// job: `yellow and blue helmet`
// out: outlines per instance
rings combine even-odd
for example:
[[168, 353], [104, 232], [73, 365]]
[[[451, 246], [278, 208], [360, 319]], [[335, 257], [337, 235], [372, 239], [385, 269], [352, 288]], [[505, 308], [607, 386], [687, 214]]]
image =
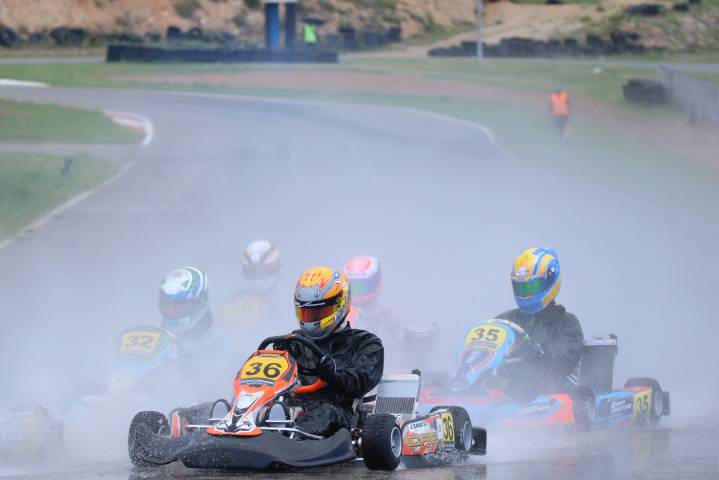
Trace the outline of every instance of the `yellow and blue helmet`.
[[526, 249], [515, 260], [511, 276], [515, 300], [520, 310], [528, 314], [533, 314], [542, 310], [555, 299], [559, 291], [561, 283], [560, 268], [557, 254], [553, 249], [540, 247]]

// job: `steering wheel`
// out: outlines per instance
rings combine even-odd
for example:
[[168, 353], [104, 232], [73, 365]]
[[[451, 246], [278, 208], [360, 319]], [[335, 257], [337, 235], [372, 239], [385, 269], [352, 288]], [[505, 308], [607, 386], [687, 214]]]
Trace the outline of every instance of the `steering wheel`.
[[500, 319], [493, 319], [487, 322], [488, 323], [500, 324], [509, 328], [514, 331], [518, 339], [523, 339], [529, 336], [524, 329], [515, 323], [508, 320]]
[[284, 350], [290, 352], [297, 363], [298, 367], [302, 374], [310, 376], [314, 376], [317, 372], [315, 368], [311, 368], [301, 363], [304, 359], [299, 355], [297, 355], [297, 351], [289, 347], [293, 343], [297, 343], [308, 348], [316, 356], [318, 361], [327, 354], [311, 339], [305, 336], [297, 334], [288, 334], [290, 335], [268, 337], [260, 343], [257, 350], [262, 350], [271, 345], [280, 350]]

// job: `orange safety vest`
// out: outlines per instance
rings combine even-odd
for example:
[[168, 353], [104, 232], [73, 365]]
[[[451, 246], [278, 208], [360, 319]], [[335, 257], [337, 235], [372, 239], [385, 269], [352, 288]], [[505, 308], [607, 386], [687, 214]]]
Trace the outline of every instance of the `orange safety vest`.
[[570, 114], [569, 107], [569, 103], [568, 99], [569, 97], [567, 92], [562, 91], [558, 93], [552, 93], [550, 96], [550, 101], [551, 105], [552, 113], [555, 117], [568, 117]]

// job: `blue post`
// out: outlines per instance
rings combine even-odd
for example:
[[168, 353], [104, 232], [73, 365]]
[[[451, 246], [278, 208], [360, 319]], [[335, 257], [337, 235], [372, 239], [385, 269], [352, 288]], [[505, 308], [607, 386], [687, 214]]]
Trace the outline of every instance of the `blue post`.
[[272, 49], [280, 47], [281, 31], [280, 24], [279, 3], [268, 3], [265, 4], [265, 19], [266, 47]]

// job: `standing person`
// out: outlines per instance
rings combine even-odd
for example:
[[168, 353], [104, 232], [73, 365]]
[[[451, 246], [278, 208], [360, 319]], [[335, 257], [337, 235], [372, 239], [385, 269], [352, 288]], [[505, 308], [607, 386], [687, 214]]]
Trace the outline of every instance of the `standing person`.
[[503, 313], [495, 318], [511, 321], [524, 329], [528, 336], [523, 356], [523, 362], [517, 376], [513, 378], [508, 393], [517, 397], [530, 398], [538, 394], [566, 388], [568, 378], [574, 371], [582, 355], [584, 343], [582, 329], [577, 317], [569, 312], [555, 301], [561, 285], [560, 265], [555, 251], [548, 248], [529, 248], [522, 252], [515, 260], [511, 276], [514, 295], [518, 308]]
[[571, 113], [569, 95], [566, 91], [559, 87], [555, 87], [549, 98], [550, 111], [560, 134], [560, 139], [562, 142], [566, 141], [568, 134], [568, 126]]
[[303, 35], [305, 46], [313, 48], [316, 46], [318, 40], [317, 33], [317, 26], [313, 23], [305, 23], [303, 29]]

